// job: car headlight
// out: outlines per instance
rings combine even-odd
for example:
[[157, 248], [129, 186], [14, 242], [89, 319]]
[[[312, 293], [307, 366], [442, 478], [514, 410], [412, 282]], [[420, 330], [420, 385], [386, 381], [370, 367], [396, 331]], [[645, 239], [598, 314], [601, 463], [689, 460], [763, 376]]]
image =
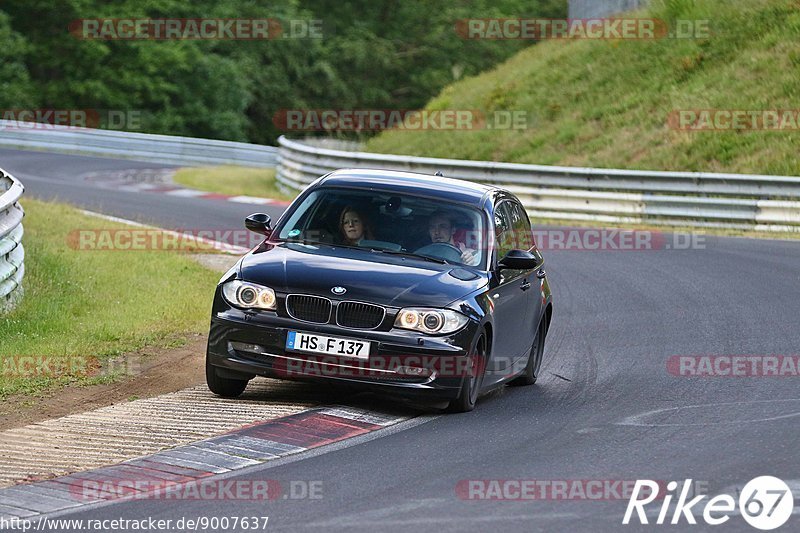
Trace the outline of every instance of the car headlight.
[[394, 326], [398, 328], [420, 331], [429, 334], [441, 334], [452, 333], [463, 327], [468, 321], [467, 317], [455, 311], [447, 309], [415, 308], [404, 308], [399, 312], [395, 321]]
[[270, 288], [256, 284], [239, 280], [232, 280], [222, 285], [222, 292], [224, 297], [227, 302], [234, 306], [242, 308], [253, 309], [276, 310], [276, 298], [274, 290]]

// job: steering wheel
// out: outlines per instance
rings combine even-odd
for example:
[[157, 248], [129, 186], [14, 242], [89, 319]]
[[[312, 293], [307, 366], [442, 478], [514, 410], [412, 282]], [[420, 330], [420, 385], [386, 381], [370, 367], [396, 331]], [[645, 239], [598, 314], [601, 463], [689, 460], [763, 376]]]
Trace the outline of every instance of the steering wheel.
[[442, 259], [452, 262], [459, 263], [463, 262], [461, 258], [462, 254], [461, 250], [452, 244], [444, 242], [436, 242], [424, 246], [414, 251], [414, 253], [421, 255], [425, 255]]

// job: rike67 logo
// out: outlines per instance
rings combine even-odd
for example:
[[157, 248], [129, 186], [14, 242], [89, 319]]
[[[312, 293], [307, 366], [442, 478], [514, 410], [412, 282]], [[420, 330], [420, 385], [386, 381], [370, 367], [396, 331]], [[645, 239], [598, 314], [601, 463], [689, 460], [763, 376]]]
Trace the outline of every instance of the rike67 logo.
[[[770, 476], [760, 476], [749, 481], [738, 494], [738, 512], [749, 525], [760, 530], [773, 530], [785, 524], [793, 513], [794, 498], [790, 488], [783, 480]], [[737, 502], [732, 495], [722, 494], [714, 497], [707, 501], [704, 506], [698, 505], [708, 496], [700, 495], [688, 500], [692, 480], [688, 479], [684, 483], [678, 495], [678, 482], [672, 481], [667, 484], [667, 493], [662, 500], [655, 524], [679, 524], [684, 518], [688, 524], [698, 524], [694, 512], [702, 512], [702, 518], [708, 525], [720, 525], [726, 523], [737, 511]], [[645, 507], [659, 497], [658, 482], [650, 480], [637, 480], [630, 498], [622, 523], [629, 525], [635, 511], [640, 524], [649, 524], [648, 517]], [[670, 514], [671, 503], [675, 495], [679, 496]]]

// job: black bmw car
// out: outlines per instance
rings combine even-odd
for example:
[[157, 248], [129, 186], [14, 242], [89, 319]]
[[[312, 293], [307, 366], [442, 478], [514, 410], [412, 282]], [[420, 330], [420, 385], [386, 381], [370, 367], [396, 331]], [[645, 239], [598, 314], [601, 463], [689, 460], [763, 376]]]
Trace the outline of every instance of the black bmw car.
[[511, 193], [491, 186], [423, 174], [377, 170], [340, 170], [321, 177], [301, 193], [272, 228], [269, 216], [257, 213], [246, 218], [246, 228], [264, 234], [265, 241], [246, 255], [221, 279], [214, 297], [206, 363], [207, 384], [212, 392], [229, 398], [240, 395], [255, 375], [286, 379], [323, 380], [447, 403], [450, 412], [472, 411], [479, 394], [505, 384], [534, 384], [542, 362], [545, 339], [552, 316], [551, 294], [541, 255], [533, 242], [529, 218], [519, 200]]

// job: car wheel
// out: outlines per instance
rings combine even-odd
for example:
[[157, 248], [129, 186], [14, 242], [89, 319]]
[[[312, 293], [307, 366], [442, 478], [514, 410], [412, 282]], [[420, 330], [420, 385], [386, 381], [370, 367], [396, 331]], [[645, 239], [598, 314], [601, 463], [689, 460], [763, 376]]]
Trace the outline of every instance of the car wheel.
[[461, 389], [457, 398], [450, 401], [447, 411], [453, 413], [460, 413], [472, 411], [475, 407], [485, 372], [487, 356], [487, 344], [485, 335], [481, 335], [476, 344], [474, 352], [470, 358], [470, 367], [462, 385]]
[[530, 350], [527, 363], [523, 374], [508, 383], [509, 385], [516, 386], [532, 385], [536, 383], [542, 362], [544, 352], [547, 329], [546, 318], [542, 317], [537, 332]]
[[227, 398], [235, 398], [241, 395], [248, 384], [248, 380], [241, 380], [226, 378], [219, 376], [216, 368], [206, 361], [206, 375], [207, 385], [210, 391], [215, 394]]

